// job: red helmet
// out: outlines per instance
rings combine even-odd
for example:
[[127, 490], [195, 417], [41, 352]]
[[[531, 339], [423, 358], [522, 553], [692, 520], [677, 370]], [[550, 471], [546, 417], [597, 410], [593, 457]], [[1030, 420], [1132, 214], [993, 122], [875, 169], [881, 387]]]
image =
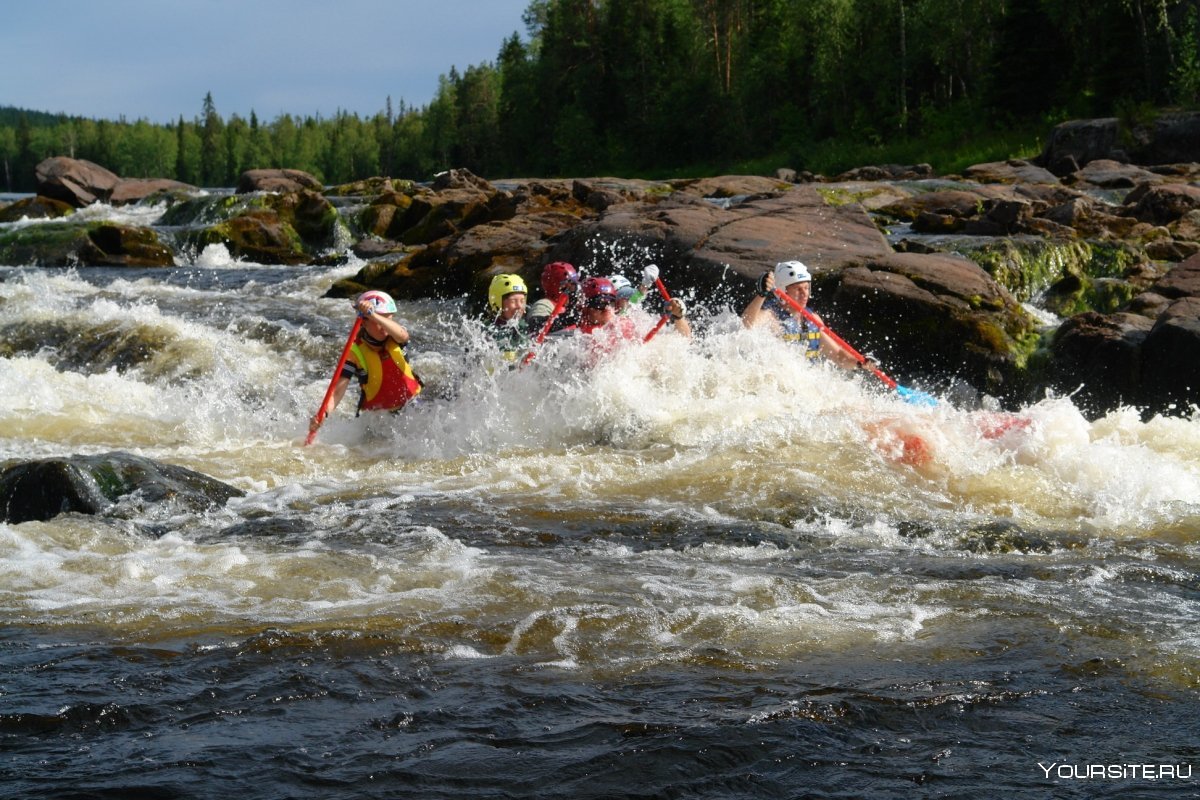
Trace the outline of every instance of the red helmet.
[[570, 264], [566, 262], [552, 262], [543, 269], [540, 282], [545, 296], [552, 301], [557, 301], [561, 295], [565, 293], [570, 294], [574, 292], [579, 283], [579, 276], [577, 270]]
[[602, 308], [608, 305], [616, 303], [618, 299], [617, 290], [610, 279], [602, 277], [589, 277], [583, 283], [582, 288], [585, 305], [592, 308]]

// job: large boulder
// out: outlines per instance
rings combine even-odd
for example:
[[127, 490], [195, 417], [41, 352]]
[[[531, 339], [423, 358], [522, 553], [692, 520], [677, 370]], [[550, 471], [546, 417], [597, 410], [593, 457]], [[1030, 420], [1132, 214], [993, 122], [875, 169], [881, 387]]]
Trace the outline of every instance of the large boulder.
[[1014, 401], [1021, 399], [1026, 388], [1023, 372], [1037, 340], [1036, 322], [1013, 297], [972, 260], [949, 254], [892, 253], [865, 259], [824, 280], [814, 279], [813, 303], [833, 328], [900, 373], [932, 378], [954, 375], [993, 395]]
[[187, 196], [196, 191], [196, 187], [176, 180], [159, 178], [150, 179], [132, 178], [133, 179], [120, 179], [107, 198], [108, 202], [115, 206], [133, 204], [154, 196], [177, 197]]
[[1123, 162], [1129, 159], [1119, 147], [1119, 121], [1115, 118], [1073, 120], [1061, 123], [1052, 130], [1045, 147], [1036, 162], [1057, 175], [1067, 175], [1095, 160], [1103, 159]]
[[264, 192], [292, 192], [307, 190], [321, 192], [323, 187], [322, 183], [309, 173], [296, 169], [272, 169], [253, 169], [245, 171], [239, 176], [236, 189], [237, 193]]
[[244, 495], [242, 491], [203, 474], [184, 468], [121, 452], [88, 456], [80, 455], [20, 462], [8, 466], [0, 472], [0, 520], [13, 524], [35, 520], [47, 520], [66, 512], [89, 514], [113, 513], [121, 516], [118, 502], [140, 507], [167, 503], [174, 509], [200, 510], [223, 504], [231, 498]]
[[1171, 112], [1161, 114], [1149, 122], [1124, 127], [1118, 118], [1075, 120], [1062, 123], [1054, 128], [1037, 162], [1056, 174], [1065, 176], [1096, 160], [1103, 159], [1147, 165], [1159, 165], [1200, 162], [1200, 112]]
[[589, 271], [605, 274], [628, 264], [616, 264], [627, 252], [641, 252], [664, 267], [666, 280], [681, 280], [703, 292], [736, 290], [736, 301], [745, 301], [750, 283], [779, 261], [799, 258], [817, 273], [836, 270], [869, 257], [879, 257], [893, 252], [883, 234], [859, 204], [830, 206], [811, 185], [796, 185], [783, 192], [726, 206], [680, 194], [656, 203], [627, 203], [608, 208], [598, 220], [578, 225], [558, 239], [548, 257], [585, 265]]
[[37, 194], [65, 202], [75, 207], [83, 207], [95, 202], [107, 200], [120, 180], [119, 176], [107, 169], [90, 161], [62, 156], [46, 158], [35, 167]]
[[1085, 311], [1068, 319], [1055, 331], [1051, 344], [1051, 361], [1045, 377], [1046, 384], [1061, 394], [1073, 396], [1077, 405], [1091, 416], [1097, 416], [1118, 406], [1135, 404], [1142, 395], [1142, 347], [1153, 324], [1152, 320], [1140, 315], [1129, 313], [1103, 314]]
[[1141, 404], [1152, 411], [1167, 413], [1187, 413], [1200, 403], [1200, 296], [1191, 296], [1174, 301], [1156, 320], [1142, 346], [1143, 369], [1141, 391]]
[[1150, 413], [1187, 413], [1193, 405], [1200, 403], [1200, 254], [1177, 265], [1119, 312], [1108, 315], [1090, 311], [1071, 317], [1055, 332], [1045, 373], [1045, 383], [1063, 393], [1073, 393], [1081, 407], [1096, 417], [1120, 405], [1138, 405]]

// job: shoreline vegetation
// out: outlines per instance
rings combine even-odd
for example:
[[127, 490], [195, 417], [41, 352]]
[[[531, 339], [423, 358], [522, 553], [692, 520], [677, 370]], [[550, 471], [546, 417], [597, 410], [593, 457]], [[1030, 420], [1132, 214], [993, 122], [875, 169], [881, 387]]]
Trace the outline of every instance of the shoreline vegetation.
[[338, 110], [331, 116], [282, 114], [267, 122], [251, 110], [222, 116], [210, 91], [195, 117], [168, 122], [101, 120], [0, 106], [0, 190], [33, 192], [35, 165], [57, 154], [92, 161], [126, 177], [165, 177], [196, 186], [232, 186], [243, 171], [259, 168], [300, 169], [331, 186], [383, 175], [422, 182], [449, 168], [464, 168], [487, 179], [600, 175], [659, 179], [737, 174], [771, 175], [779, 168], [830, 175], [869, 164], [929, 163], [939, 175], [954, 174], [972, 164], [1035, 156], [1046, 131], [1071, 118], [1117, 117], [1128, 132], [1166, 108], [1195, 109], [1200, 101], [1200, 7], [1181, 0], [1102, 0], [1080, 7], [1023, 0], [980, 0], [968, 15], [952, 0], [853, 0], [836, 14], [785, 0], [601, 0], [531, 0], [525, 14], [526, 33], [503, 39], [496, 60], [444, 73], [432, 102], [419, 108], [387, 99], [381, 110], [368, 118]]

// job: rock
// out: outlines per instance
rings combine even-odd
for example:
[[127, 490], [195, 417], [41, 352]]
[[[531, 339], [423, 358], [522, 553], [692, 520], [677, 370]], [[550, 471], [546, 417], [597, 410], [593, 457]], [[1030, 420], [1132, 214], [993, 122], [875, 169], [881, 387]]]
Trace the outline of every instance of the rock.
[[1188, 212], [1168, 226], [1174, 238], [1178, 240], [1200, 242], [1200, 210], [1193, 210]]
[[1124, 313], [1106, 315], [1095, 312], [1086, 312], [1070, 317], [1054, 334], [1051, 345], [1052, 366], [1047, 375], [1048, 384], [1060, 393], [1073, 395], [1076, 404], [1093, 416], [1098, 416], [1121, 405], [1134, 404], [1142, 395], [1142, 347], [1153, 325], [1152, 321], [1141, 315]]
[[[797, 257], [818, 273], [861, 262], [862, 258], [883, 256], [893, 252], [883, 235], [860, 205], [828, 206], [813, 186], [797, 185], [782, 193], [723, 207], [682, 192], [658, 203], [626, 203], [608, 208], [599, 220], [580, 223], [557, 239], [547, 258], [567, 261], [606, 275], [616, 267], [614, 253], [645, 252], [647, 260], [653, 259], [702, 293], [721, 291], [743, 301], [750, 282], [779, 261]], [[738, 275], [746, 282], [729, 280]]]
[[247, 259], [261, 264], [278, 265], [296, 265], [306, 263], [311, 259], [299, 234], [274, 209], [256, 208], [207, 228], [189, 233], [186, 239], [199, 251], [212, 244], [223, 244], [234, 257]]
[[923, 163], [915, 165], [907, 165], [889, 164], [861, 167], [845, 172], [833, 179], [837, 182], [850, 181], [883, 181], [916, 180], [933, 177], [935, 173], [931, 165]]
[[0, 209], [0, 222], [17, 222], [23, 219], [53, 219], [66, 216], [74, 212], [74, 207], [68, 203], [38, 194], [37, 196], [16, 201]]
[[477, 189], [486, 193], [491, 193], [496, 190], [489, 182], [466, 169], [452, 169], [436, 174], [431, 187], [434, 191], [443, 191], [449, 189]]
[[160, 241], [155, 229], [102, 222], [78, 223], [73, 221], [48, 223], [0, 231], [0, 263], [54, 267], [79, 266], [121, 266], [142, 267], [169, 266], [174, 264], [174, 253]]
[[45, 159], [35, 167], [37, 194], [65, 202], [75, 207], [83, 207], [95, 202], [107, 200], [120, 179], [116, 174], [90, 161], [59, 156]]
[[186, 196], [197, 191], [196, 187], [178, 181], [167, 179], [120, 179], [108, 197], [108, 202], [115, 206], [136, 203], [154, 195], [173, 195]]
[[1115, 117], [1101, 119], [1073, 120], [1058, 124], [1051, 132], [1046, 145], [1036, 162], [1058, 175], [1068, 175], [1078, 170], [1079, 166], [1101, 159], [1112, 160], [1118, 147], [1119, 135], [1119, 122]]
[[1150, 124], [1136, 127], [1133, 133], [1134, 144], [1130, 153], [1139, 164], [1200, 163], [1200, 112], [1170, 112], [1161, 114]]
[[1062, 123], [1054, 128], [1037, 162], [1059, 175], [1067, 175], [1076, 169], [1059, 170], [1070, 159], [1080, 165], [1102, 159], [1146, 165], [1200, 162], [1200, 112], [1171, 112], [1161, 114], [1148, 124], [1139, 124], [1123, 131], [1120, 121], [1116, 118], [1077, 120]]
[[1004, 236], [1028, 232], [1033, 215], [1033, 205], [1027, 201], [1014, 199], [1010, 200], [992, 199], [983, 204], [979, 218], [968, 222], [962, 229], [966, 235]]
[[175, 262], [173, 252], [161, 243], [156, 232], [152, 228], [103, 223], [93, 227], [88, 233], [85, 242], [76, 252], [81, 266], [112, 266], [145, 267], [172, 266]]
[[1084, 183], [1103, 188], [1132, 188], [1141, 183], [1158, 183], [1164, 180], [1161, 176], [1136, 166], [1125, 164], [1109, 159], [1094, 159], [1082, 168], [1071, 173], [1072, 184]]
[[930, 377], [957, 375], [996, 396], [1016, 400], [1025, 392], [1022, 370], [1036, 338], [1036, 324], [1015, 299], [974, 262], [960, 256], [945, 254], [894, 253], [867, 259], [824, 281], [814, 277], [813, 305], [833, 328], [884, 363], [895, 366], [897, 373]]
[[1142, 345], [1142, 384], [1139, 398], [1144, 406], [1151, 411], [1163, 413], [1186, 414], [1200, 403], [1200, 296], [1190, 296], [1176, 300], [1158, 317]]
[[915, 220], [923, 213], [928, 212], [938, 215], [951, 216], [961, 220], [966, 220], [979, 214], [985, 201], [992, 199], [1010, 199], [1017, 195], [1008, 187], [985, 186], [975, 190], [955, 189], [943, 190], [921, 193], [880, 208], [880, 212], [899, 219]]
[[1200, 297], [1200, 257], [1191, 257], [1174, 267], [1164, 276], [1154, 284], [1153, 291], [1171, 300], [1189, 297]]
[[1029, 161], [1014, 159], [1008, 161], [980, 164], [969, 167], [964, 171], [964, 177], [984, 183], [1002, 183], [1006, 184], [1025, 183], [1035, 183], [1056, 184], [1060, 181], [1053, 173]]
[[1136, 219], [1154, 225], [1166, 225], [1178, 221], [1189, 212], [1200, 209], [1200, 186], [1193, 186], [1186, 184], [1176, 184], [1158, 185], [1143, 183], [1130, 192], [1126, 198], [1123, 213]]
[[35, 520], [48, 520], [62, 513], [75, 512], [86, 514], [121, 513], [114, 505], [123, 500], [140, 507], [167, 503], [189, 510], [199, 510], [224, 504], [231, 498], [244, 495], [242, 491], [200, 473], [180, 467], [121, 452], [112, 452], [100, 455], [86, 456], [81, 455], [21, 462], [9, 466], [0, 472], [0, 508], [4, 522], [12, 524]]
[[776, 169], [774, 175], [775, 179], [782, 182], [791, 183], [798, 183], [798, 176], [796, 170], [789, 168], [782, 167]]
[[759, 176], [726, 175], [699, 179], [683, 179], [670, 181], [670, 186], [677, 192], [703, 198], [729, 199], [734, 198], [772, 196], [782, 194], [792, 188], [791, 184], [771, 178]]
[[323, 186], [312, 174], [296, 169], [253, 169], [243, 172], [239, 177], [236, 189], [237, 193], [264, 192], [294, 192], [304, 190], [319, 192], [323, 191]]

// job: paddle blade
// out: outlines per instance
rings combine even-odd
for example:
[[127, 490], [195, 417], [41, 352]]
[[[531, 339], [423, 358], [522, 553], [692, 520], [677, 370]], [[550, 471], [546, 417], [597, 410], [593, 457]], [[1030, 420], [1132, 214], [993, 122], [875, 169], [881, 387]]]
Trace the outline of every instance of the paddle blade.
[[896, 385], [895, 389], [899, 396], [906, 402], [915, 405], [929, 407], [936, 407], [939, 401], [933, 396], [925, 392], [913, 389], [900, 385]]

